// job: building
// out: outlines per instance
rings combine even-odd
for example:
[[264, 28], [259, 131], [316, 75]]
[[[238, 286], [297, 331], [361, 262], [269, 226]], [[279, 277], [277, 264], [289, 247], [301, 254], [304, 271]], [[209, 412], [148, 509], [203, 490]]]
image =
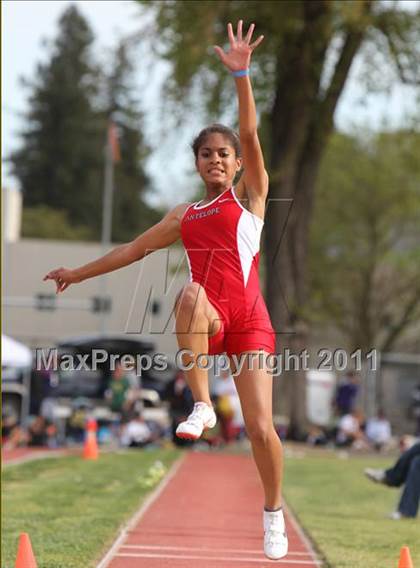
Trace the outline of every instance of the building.
[[[52, 347], [57, 341], [70, 336], [93, 334], [103, 332], [120, 334], [127, 333], [131, 336], [152, 339], [159, 351], [168, 354], [176, 354], [177, 345], [172, 312], [176, 294], [187, 281], [188, 273], [183, 251], [179, 248], [157, 251], [139, 262], [104, 276], [94, 278], [70, 287], [63, 293], [56, 296], [54, 281], [43, 281], [43, 277], [50, 271], [61, 266], [73, 268], [94, 260], [106, 252], [99, 243], [67, 241], [54, 241], [38, 239], [23, 239], [3, 242], [3, 328], [4, 332], [32, 347]], [[103, 311], [104, 305], [109, 302], [109, 312]]]
[[22, 196], [21, 192], [15, 189], [7, 188], [2, 188], [2, 216], [3, 238], [3, 242], [15, 242], [20, 239], [22, 212]]

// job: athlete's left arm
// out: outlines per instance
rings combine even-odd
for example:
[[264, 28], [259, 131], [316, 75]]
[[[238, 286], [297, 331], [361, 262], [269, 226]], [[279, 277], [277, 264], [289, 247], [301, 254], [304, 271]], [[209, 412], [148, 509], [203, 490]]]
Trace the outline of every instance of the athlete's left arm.
[[[251, 209], [263, 207], [268, 191], [268, 177], [264, 164], [264, 160], [257, 132], [257, 120], [255, 104], [251, 83], [248, 74], [235, 78], [239, 107], [239, 129], [244, 171], [236, 187], [236, 192], [239, 198], [247, 197]], [[238, 23], [236, 38], [233, 32], [232, 25], [228, 23], [228, 34], [230, 46], [229, 52], [225, 53], [219, 46], [215, 46], [215, 50], [223, 63], [232, 73], [249, 70], [252, 51], [262, 42], [264, 36], [259, 36], [257, 40], [251, 43], [252, 36], [255, 24], [251, 24], [245, 37], [243, 37], [243, 23], [241, 19]]]
[[239, 132], [243, 163], [243, 173], [236, 187], [236, 192], [239, 197], [247, 197], [252, 209], [255, 202], [261, 202], [265, 203], [268, 191], [268, 175], [265, 169], [264, 159], [257, 131], [257, 121], [255, 105], [251, 83], [249, 76], [235, 78], [239, 105]]

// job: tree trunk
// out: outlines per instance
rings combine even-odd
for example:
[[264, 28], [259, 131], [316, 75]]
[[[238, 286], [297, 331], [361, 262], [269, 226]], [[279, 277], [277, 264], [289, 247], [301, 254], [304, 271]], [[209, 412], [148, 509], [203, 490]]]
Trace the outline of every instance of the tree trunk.
[[[277, 336], [277, 353], [283, 353], [287, 349], [297, 355], [308, 349], [309, 328], [304, 316], [304, 310], [307, 299], [307, 281], [308, 277], [307, 258], [310, 224], [313, 207], [316, 180], [323, 154], [333, 127], [333, 115], [354, 57], [360, 46], [365, 30], [364, 26], [347, 32], [328, 88], [323, 93], [320, 86], [322, 70], [326, 50], [331, 39], [331, 5], [327, 2], [307, 1], [305, 5], [305, 25], [288, 41], [286, 53], [279, 54], [277, 61], [277, 77], [276, 94], [270, 117], [271, 130], [270, 167], [271, 180], [266, 217], [265, 244], [267, 304]], [[302, 438], [307, 430], [306, 393], [306, 376], [304, 370], [284, 372], [274, 380], [273, 405], [274, 414], [283, 414], [289, 417], [289, 435], [295, 438]], [[370, 10], [370, 2], [364, 2], [365, 9]]]

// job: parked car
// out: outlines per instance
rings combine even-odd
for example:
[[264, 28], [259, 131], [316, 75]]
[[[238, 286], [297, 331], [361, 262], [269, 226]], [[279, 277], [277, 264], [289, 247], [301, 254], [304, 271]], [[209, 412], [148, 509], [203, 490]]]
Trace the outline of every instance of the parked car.
[[[110, 361], [110, 355], [121, 356], [125, 354], [134, 356], [147, 354], [152, 357], [155, 352], [155, 345], [149, 341], [134, 339], [116, 335], [92, 335], [61, 340], [57, 345], [58, 361], [65, 361], [64, 356], [69, 355], [73, 356], [77, 365], [76, 355], [84, 358], [83, 369], [72, 369], [61, 364], [50, 382], [53, 386], [49, 389], [48, 398], [42, 402], [42, 413], [55, 422], [59, 424], [59, 431], [64, 432], [66, 422], [72, 413], [75, 401], [85, 400], [90, 409], [90, 414], [101, 421], [112, 421], [115, 417], [111, 411], [105, 396], [112, 376]], [[165, 430], [169, 422], [169, 416], [166, 404], [162, 403], [162, 399], [165, 392], [167, 383], [174, 379], [177, 371], [174, 365], [168, 364], [167, 369], [161, 370], [152, 368], [141, 372], [141, 380], [135, 386], [141, 386], [139, 393], [139, 399], [142, 404], [145, 419], [154, 421]], [[94, 350], [104, 350], [108, 355], [105, 361], [93, 368], [92, 359]]]

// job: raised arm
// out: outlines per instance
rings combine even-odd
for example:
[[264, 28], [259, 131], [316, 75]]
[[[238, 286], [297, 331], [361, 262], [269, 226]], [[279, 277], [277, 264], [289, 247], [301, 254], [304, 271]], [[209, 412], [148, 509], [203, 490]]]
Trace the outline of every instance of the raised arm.
[[49, 272], [43, 279], [44, 281], [49, 280], [54, 280], [56, 284], [56, 294], [63, 292], [70, 284], [78, 283], [90, 278], [110, 272], [131, 264], [136, 261], [140, 260], [155, 250], [161, 249], [171, 245], [179, 239], [180, 235], [180, 225], [182, 217], [188, 204], [180, 204], [166, 214], [164, 218], [158, 223], [147, 230], [131, 242], [117, 246], [105, 255], [89, 263], [75, 269], [67, 269], [62, 267]]
[[255, 26], [251, 24], [245, 38], [242, 31], [243, 23], [240, 19], [237, 28], [237, 34], [235, 39], [231, 23], [228, 24], [228, 33], [230, 48], [226, 54], [218, 45], [214, 47], [222, 62], [232, 73], [243, 72], [242, 76], [235, 76], [239, 107], [239, 131], [243, 161], [244, 172], [235, 190], [240, 197], [247, 197], [250, 202], [265, 202], [268, 190], [268, 177], [265, 169], [263, 156], [257, 132], [257, 119], [252, 87], [248, 72], [252, 51], [263, 41], [263, 36], [259, 36], [257, 40], [251, 43], [252, 34]]

